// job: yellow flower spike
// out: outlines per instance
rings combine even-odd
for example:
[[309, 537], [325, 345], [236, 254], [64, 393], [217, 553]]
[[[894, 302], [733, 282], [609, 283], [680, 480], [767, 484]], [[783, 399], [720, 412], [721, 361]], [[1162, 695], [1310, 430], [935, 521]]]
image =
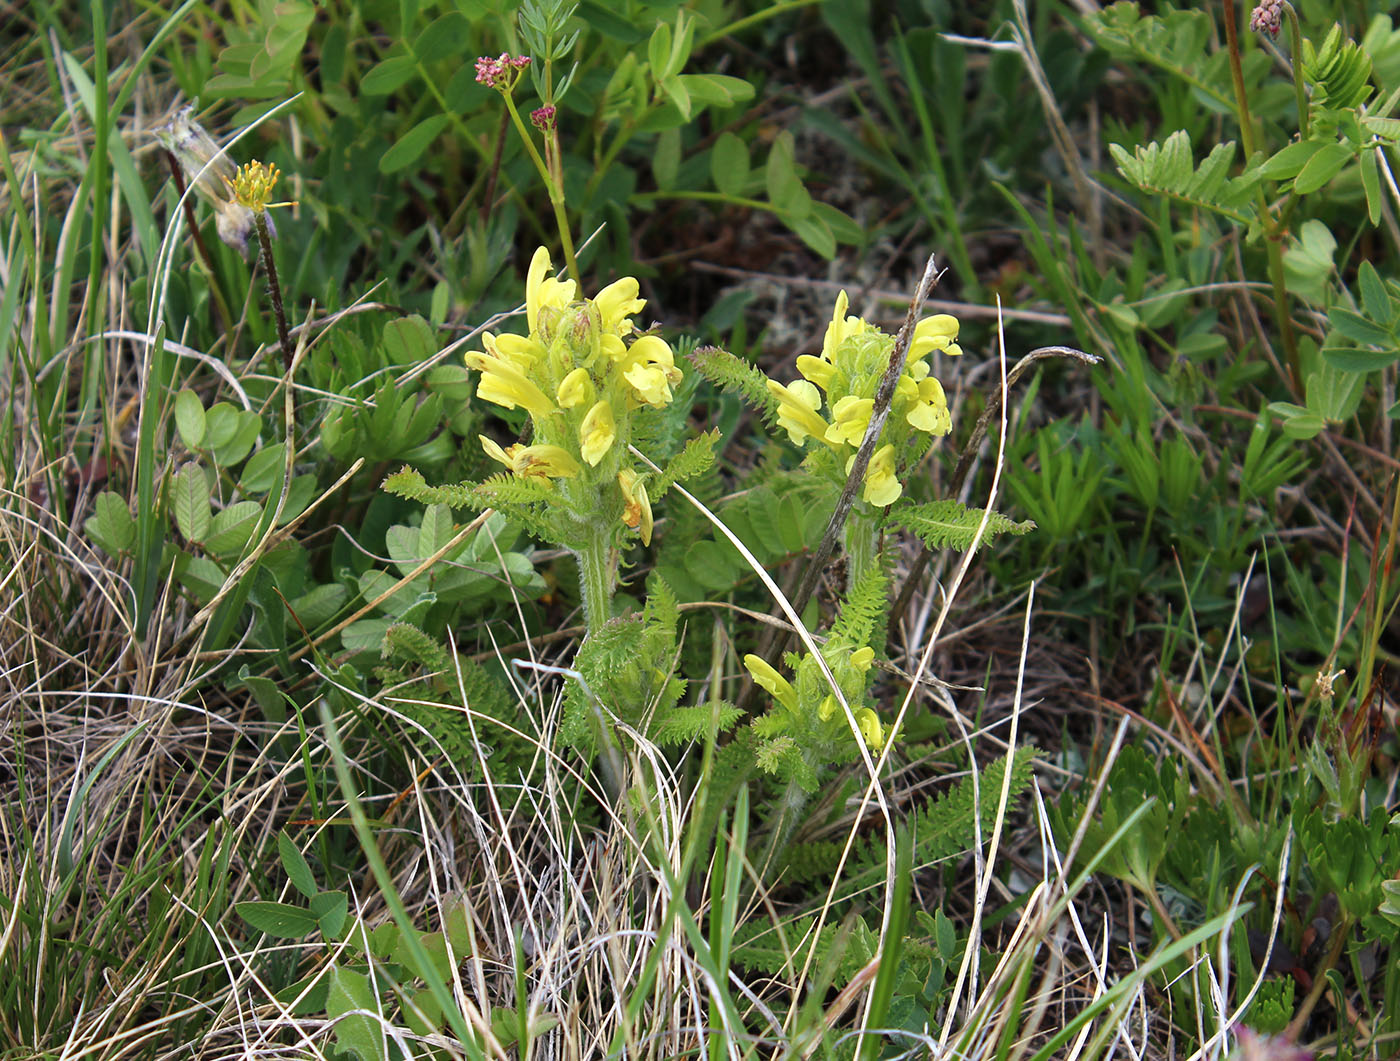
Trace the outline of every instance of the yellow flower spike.
[[836, 368], [831, 363], [820, 358], [803, 354], [796, 359], [796, 368], [802, 376], [829, 393], [831, 380], [835, 376]]
[[873, 647], [865, 646], [851, 653], [849, 660], [850, 665], [862, 674], [868, 671], [872, 665], [875, 653]]
[[798, 709], [798, 701], [795, 687], [769, 664], [754, 654], [746, 654], [743, 661], [755, 683], [764, 689], [782, 706], [791, 712], [796, 713]]
[[877, 715], [872, 709], [866, 707], [855, 710], [854, 715], [858, 727], [868, 747], [874, 750], [880, 749], [886, 740], [881, 723]]
[[618, 475], [618, 482], [623, 494], [624, 502], [623, 523], [630, 528], [637, 531], [644, 545], [650, 545], [653, 527], [653, 517], [645, 485], [632, 469], [622, 469]]
[[905, 414], [906, 421], [912, 426], [931, 435], [940, 436], [948, 434], [951, 430], [951, 419], [942, 385], [936, 377], [928, 376], [917, 383], [917, 395], [912, 406]]
[[592, 402], [595, 396], [594, 386], [587, 370], [583, 368], [575, 368], [564, 377], [557, 390], [557, 397], [560, 408], [573, 409]]
[[632, 277], [622, 277], [601, 290], [593, 300], [600, 313], [603, 330], [621, 336], [631, 334], [635, 328], [629, 318], [638, 313], [645, 307], [647, 300], [638, 297], [639, 287], [638, 281]]
[[911, 360], [921, 358], [933, 350], [939, 350], [951, 356], [961, 355], [962, 350], [956, 343], [960, 325], [956, 317], [948, 314], [936, 314], [919, 322], [915, 329], [908, 356]]
[[794, 444], [802, 445], [809, 435], [823, 440], [829, 425], [817, 411], [822, 405], [821, 395], [816, 386], [807, 380], [798, 380], [785, 387], [771, 379], [766, 382], [769, 392], [778, 403], [778, 425], [787, 430]]
[[533, 417], [544, 418], [557, 411], [554, 403], [525, 374], [505, 360], [476, 352], [468, 352], [464, 358], [465, 364], [481, 373], [477, 389], [478, 397], [510, 409], [520, 406], [528, 410]]
[[[887, 507], [902, 495], [902, 486], [895, 475], [895, 462], [893, 445], [887, 444], [876, 450], [868, 466], [862, 496], [867, 503], [880, 507]], [[855, 460], [854, 453], [846, 463], [846, 470], [848, 475]]]
[[845, 443], [857, 447], [863, 440], [873, 412], [874, 400], [848, 395], [839, 399], [832, 408], [833, 422], [824, 434], [825, 441], [835, 444]]
[[609, 402], [604, 399], [596, 402], [586, 415], [580, 427], [580, 444], [582, 457], [591, 466], [596, 467], [615, 441], [616, 433], [614, 416]]

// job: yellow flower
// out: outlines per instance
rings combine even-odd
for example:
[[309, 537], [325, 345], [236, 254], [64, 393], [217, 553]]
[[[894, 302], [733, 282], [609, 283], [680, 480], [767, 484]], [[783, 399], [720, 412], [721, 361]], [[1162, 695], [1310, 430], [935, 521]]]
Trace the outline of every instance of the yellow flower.
[[796, 366], [801, 375], [824, 390], [829, 392], [831, 381], [836, 372], [835, 366], [829, 362], [817, 357], [803, 354], [796, 359]]
[[951, 419], [942, 385], [936, 377], [928, 376], [914, 384], [913, 404], [906, 413], [905, 418], [910, 425], [929, 434], [939, 436], [948, 434], [951, 430]]
[[[894, 449], [892, 445], [886, 444], [877, 449], [872, 457], [867, 469], [862, 497], [867, 503], [881, 507], [887, 507], [902, 495], [902, 486], [895, 475], [895, 464]], [[848, 475], [854, 463], [855, 455], [852, 455], [845, 466]]]
[[560, 280], [546, 275], [552, 268], [548, 251], [543, 247], [539, 247], [533, 256], [527, 275], [526, 303], [528, 328], [532, 334], [539, 330], [540, 311], [542, 307], [550, 307], [556, 310], [563, 309], [575, 300], [575, 283], [571, 280]]
[[756, 684], [763, 688], [783, 707], [795, 714], [798, 709], [798, 700], [795, 688], [769, 664], [754, 654], [747, 654], [744, 658], [744, 663]]
[[544, 357], [546, 352], [543, 347], [533, 339], [509, 333], [502, 334], [498, 336], [486, 331], [482, 337], [482, 346], [487, 353], [504, 361], [525, 373], [531, 372], [539, 361]]
[[858, 727], [868, 746], [873, 750], [877, 750], [883, 746], [885, 739], [882, 726], [878, 717], [872, 709], [866, 707], [855, 710], [854, 715]]
[[817, 412], [823, 402], [816, 386], [806, 380], [797, 380], [786, 387], [770, 379], [766, 382], [768, 390], [778, 403], [778, 425], [787, 430], [791, 439], [795, 444], [800, 445], [810, 436], [824, 439], [828, 426], [827, 422]]
[[874, 657], [874, 648], [865, 646], [851, 653], [849, 660], [850, 665], [861, 673], [867, 672], [872, 664]]
[[921, 358], [934, 349], [953, 356], [961, 355], [962, 351], [955, 341], [958, 335], [959, 321], [950, 314], [936, 314], [919, 322], [915, 329], [908, 356], [911, 360]]
[[819, 705], [817, 714], [820, 721], [829, 721], [835, 714], [839, 706], [839, 704], [834, 694], [828, 694]]
[[682, 373], [675, 367], [673, 352], [667, 343], [659, 337], [648, 335], [640, 338], [628, 349], [622, 370], [623, 377], [632, 388], [637, 401], [659, 408], [669, 403], [673, 397], [671, 386], [681, 381]]
[[822, 354], [822, 359], [830, 362], [834, 360], [834, 353], [843, 341], [850, 336], [874, 330], [872, 326], [862, 319], [854, 316], [846, 316], [849, 303], [847, 294], [843, 289], [837, 297], [832, 319], [824, 336]]
[[509, 409], [519, 406], [526, 408], [533, 416], [543, 418], [555, 412], [554, 402], [519, 369], [502, 358], [476, 352], [468, 352], [464, 358], [465, 363], [482, 374], [476, 391], [479, 397]]
[[599, 291], [594, 301], [600, 313], [603, 331], [621, 335], [629, 334], [635, 329], [629, 318], [643, 309], [647, 301], [638, 297], [639, 287], [638, 281], [631, 277], [623, 277]]
[[581, 469], [577, 461], [562, 447], [544, 444], [526, 446], [519, 443], [503, 449], [487, 436], [478, 436], [487, 455], [510, 468], [518, 477], [569, 478], [576, 476]]
[[622, 469], [617, 476], [624, 500], [623, 523], [630, 528], [637, 531], [644, 545], [649, 545], [652, 536], [653, 524], [653, 517], [645, 485], [631, 469]]
[[581, 455], [588, 464], [596, 467], [612, 445], [616, 438], [615, 421], [611, 407], [606, 399], [597, 401], [586, 415], [580, 427]]
[[557, 390], [557, 398], [560, 408], [571, 409], [590, 403], [594, 400], [595, 390], [590, 375], [585, 368], [575, 368], [564, 377]]
[[835, 444], [845, 443], [857, 447], [863, 440], [873, 412], [874, 400], [848, 395], [839, 399], [832, 408], [833, 422], [826, 431], [824, 436], [826, 441]]

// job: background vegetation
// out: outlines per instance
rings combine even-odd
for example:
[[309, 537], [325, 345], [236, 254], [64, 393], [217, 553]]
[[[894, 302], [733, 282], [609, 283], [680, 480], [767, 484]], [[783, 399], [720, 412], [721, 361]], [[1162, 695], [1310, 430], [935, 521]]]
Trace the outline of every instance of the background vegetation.
[[[517, 3], [512, 0], [188, 0], [180, 4], [12, 4], [0, 29], [0, 482], [0, 1048], [6, 1057], [487, 1056], [1188, 1057], [1395, 1056], [1400, 1046], [1400, 838], [1395, 700], [1396, 363], [1400, 361], [1399, 29], [1375, 0], [1183, 7], [1071, 2]], [[785, 382], [797, 355], [819, 351], [837, 291], [893, 335], [931, 252], [945, 269], [928, 308], [958, 316], [963, 358], [938, 360], [954, 429], [903, 477], [909, 502], [959, 501], [1008, 516], [995, 541], [953, 518], [885, 526], [874, 574], [834, 563], [800, 615], [893, 740], [874, 757], [840, 715], [775, 722], [741, 662], [791, 625], [773, 591], [795, 595], [836, 501], [784, 434], [693, 368], [634, 443], [690, 479], [657, 501], [650, 543], [628, 542], [613, 620], [585, 640], [575, 558], [522, 521], [428, 492], [492, 474], [477, 438], [520, 439], [525, 417], [475, 396], [480, 330], [515, 331], [532, 253], [577, 256], [584, 294], [631, 275], [676, 351], [715, 346]], [[289, 374], [261, 263], [221, 241], [220, 207], [192, 196], [156, 131], [191, 102], [229, 158], [279, 166], [274, 251], [296, 368]], [[533, 57], [514, 95], [520, 130], [474, 60], [503, 53]], [[1043, 346], [1095, 355], [1038, 360], [1002, 393], [1003, 369]], [[401, 467], [421, 477], [411, 491], [381, 489]], [[552, 104], [557, 140], [524, 116]], [[848, 661], [859, 644], [876, 650], [870, 673]], [[714, 462], [686, 445], [708, 431]]]

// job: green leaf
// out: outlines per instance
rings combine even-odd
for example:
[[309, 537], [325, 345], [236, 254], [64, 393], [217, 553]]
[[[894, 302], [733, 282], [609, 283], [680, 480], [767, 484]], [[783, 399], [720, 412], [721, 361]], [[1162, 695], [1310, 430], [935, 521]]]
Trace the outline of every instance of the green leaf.
[[1368, 261], [1362, 260], [1358, 270], [1358, 283], [1361, 291], [1362, 303], [1367, 316], [1387, 329], [1391, 328], [1395, 321], [1395, 307], [1386, 287], [1373, 265]]
[[381, 1012], [379, 1001], [368, 978], [360, 973], [335, 966], [328, 973], [327, 1015], [334, 1023], [336, 1043], [340, 1050], [354, 1054], [361, 1061], [387, 1061], [388, 1054], [383, 1030], [379, 1020], [369, 1014]]
[[342, 938], [348, 911], [348, 898], [344, 892], [321, 892], [311, 897], [309, 908], [326, 940], [338, 940]]
[[666, 130], [658, 135], [655, 149], [652, 160], [652, 172], [659, 190], [668, 191], [674, 187], [679, 170], [681, 155], [681, 143], [680, 128]]
[[427, 64], [446, 59], [459, 52], [470, 31], [470, 27], [466, 19], [458, 12], [451, 12], [436, 19], [419, 33], [413, 44], [413, 51], [420, 63]]
[[794, 209], [794, 205], [800, 207], [802, 200], [807, 194], [796, 171], [794, 140], [790, 132], [785, 130], [779, 134], [770, 150], [765, 168], [765, 181], [769, 199], [776, 208], [800, 216], [810, 211], [810, 197], [806, 210]]
[[1359, 161], [1359, 167], [1361, 179], [1366, 198], [1369, 222], [1373, 225], [1379, 225], [1382, 215], [1383, 201], [1378, 172], [1377, 149], [1373, 147], [1362, 152]]
[[227, 439], [216, 444], [212, 442], [212, 419], [209, 445], [216, 463], [224, 467], [229, 467], [242, 461], [248, 454], [256, 442], [262, 426], [258, 413], [248, 410], [231, 413], [231, 419], [233, 430]]
[[691, 98], [702, 106], [713, 106], [726, 107], [747, 101], [755, 95], [755, 88], [745, 79], [723, 75], [711, 74], [684, 74], [679, 79]]
[[434, 141], [438, 138], [449, 122], [448, 115], [436, 114], [423, 120], [406, 133], [387, 151], [380, 158], [378, 166], [380, 174], [390, 174], [406, 168], [414, 164]]
[[1308, 194], [1317, 190], [1331, 181], [1352, 158], [1354, 153], [1351, 146], [1337, 141], [1325, 145], [1310, 158], [1294, 181], [1294, 191], [1299, 194]]
[[285, 443], [277, 443], [265, 447], [249, 459], [244, 467], [239, 482], [240, 487], [245, 494], [264, 493], [272, 489], [277, 480], [278, 473], [285, 464], [286, 454]]
[[417, 73], [417, 68], [413, 57], [406, 55], [396, 55], [383, 60], [371, 69], [360, 82], [360, 94], [368, 96], [387, 95], [396, 91]]
[[175, 476], [171, 484], [172, 497], [171, 506], [178, 529], [188, 542], [203, 542], [210, 531], [212, 518], [210, 503], [210, 488], [202, 469], [193, 461], [184, 465]]
[[1353, 341], [1361, 344], [1394, 347], [1395, 339], [1389, 330], [1378, 325], [1366, 317], [1352, 311], [1338, 307], [1331, 310], [1327, 318], [1334, 329]]
[[1319, 141], [1307, 140], [1289, 144], [1280, 150], [1260, 167], [1259, 173], [1262, 178], [1273, 180], [1286, 180], [1295, 177], [1312, 158], [1325, 145]]
[[648, 43], [648, 60], [653, 78], [659, 83], [671, 73], [668, 69], [672, 48], [672, 33], [671, 26], [664, 22], [659, 22]]
[[[802, 216], [792, 215], [784, 215], [784, 219], [791, 229], [811, 248], [828, 260], [834, 257], [836, 250], [836, 237], [825, 220], [810, 213]], [[809, 208], [812, 203], [808, 200]]]
[[743, 140], [727, 130], [718, 137], [711, 151], [710, 160], [712, 181], [722, 194], [735, 197], [742, 196], [749, 179], [750, 167], [749, 149]]
[[228, 445], [233, 439], [239, 428], [240, 422], [237, 409], [228, 402], [217, 402], [206, 413], [206, 431], [203, 438], [204, 448], [215, 449]]
[[317, 919], [308, 910], [288, 904], [266, 901], [247, 901], [234, 903], [236, 913], [253, 928], [279, 939], [300, 940], [318, 929]]
[[1338, 369], [1355, 373], [1364, 373], [1386, 368], [1400, 360], [1400, 352], [1393, 348], [1386, 350], [1378, 350], [1354, 347], [1324, 346], [1320, 353], [1327, 363]]
[[174, 413], [177, 430], [184, 444], [191, 450], [199, 449], [204, 440], [207, 428], [205, 411], [199, 398], [192, 390], [182, 389], [176, 397]]
[[93, 516], [88, 519], [84, 526], [87, 535], [108, 553], [114, 555], [129, 549], [135, 540], [136, 526], [125, 499], [110, 491], [104, 491], [95, 498]]
[[214, 516], [208, 533], [203, 542], [204, 547], [215, 556], [225, 556], [241, 552], [248, 543], [262, 515], [262, 505], [253, 501], [242, 501], [229, 506]]
[[1274, 402], [1269, 405], [1269, 410], [1280, 419], [1280, 427], [1290, 438], [1305, 440], [1313, 438], [1325, 428], [1325, 423], [1320, 416], [1292, 403]]
[[402, 366], [416, 365], [428, 359], [437, 349], [432, 327], [420, 316], [416, 314], [388, 322], [382, 330], [382, 347], [384, 355], [394, 364]]
[[307, 900], [315, 897], [318, 891], [313, 872], [302, 854], [290, 837], [283, 831], [278, 832], [277, 839], [279, 857], [291, 883]]

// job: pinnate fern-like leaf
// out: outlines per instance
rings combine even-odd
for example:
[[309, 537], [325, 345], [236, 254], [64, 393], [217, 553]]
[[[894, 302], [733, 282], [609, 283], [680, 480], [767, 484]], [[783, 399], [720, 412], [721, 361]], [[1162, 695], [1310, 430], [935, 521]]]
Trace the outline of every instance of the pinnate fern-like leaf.
[[662, 472], [648, 487], [649, 500], [657, 501], [677, 482], [684, 481], [707, 472], [714, 465], [714, 448], [719, 440], [719, 431], [716, 429], [689, 440], [682, 451], [666, 465]]
[[1257, 173], [1230, 180], [1228, 173], [1235, 154], [1235, 141], [1217, 144], [1199, 167], [1195, 165], [1190, 136], [1185, 130], [1178, 130], [1161, 143], [1153, 142], [1139, 147], [1131, 154], [1118, 144], [1110, 144], [1109, 148], [1120, 172], [1127, 180], [1145, 191], [1169, 197], [1191, 206], [1211, 211], [1242, 224], [1251, 222], [1254, 216], [1244, 208], [1257, 180]]
[[454, 508], [479, 508], [487, 507], [474, 492], [474, 484], [467, 483], [430, 486], [419, 472], [406, 466], [399, 471], [388, 476], [383, 485], [383, 489], [398, 496], [428, 504], [445, 504]]
[[695, 350], [690, 359], [700, 375], [727, 393], [738, 394], [749, 405], [760, 412], [768, 423], [776, 422], [777, 404], [767, 390], [767, 376], [757, 368], [726, 350], [711, 346], [704, 346]]
[[[897, 508], [892, 511], [891, 520], [918, 536], [931, 549], [967, 549], [973, 544], [985, 510], [967, 507], [951, 498], [928, 503]], [[1023, 535], [1036, 528], [1033, 521], [1016, 521], [994, 511], [989, 516], [981, 540], [984, 544], [1001, 534]]]

